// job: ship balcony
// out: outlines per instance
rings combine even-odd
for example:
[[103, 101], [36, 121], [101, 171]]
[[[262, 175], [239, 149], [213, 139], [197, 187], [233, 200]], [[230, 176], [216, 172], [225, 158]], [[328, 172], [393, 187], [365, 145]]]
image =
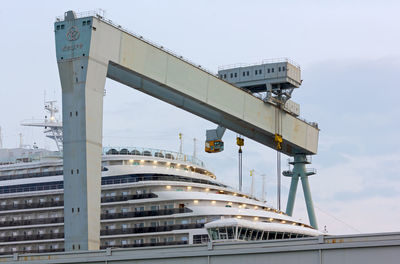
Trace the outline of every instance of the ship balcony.
[[55, 248], [51, 249], [42, 249], [30, 250], [16, 251], [0, 252], [0, 255], [12, 255], [16, 253], [19, 254], [27, 254], [40, 253], [57, 252], [64, 252], [64, 248]]
[[195, 229], [204, 228], [204, 223], [190, 223], [192, 224], [187, 224], [167, 225], [161, 226], [147, 227], [129, 228], [115, 229], [101, 230], [101, 236], [121, 235], [124, 234], [137, 234], [150, 233], [167, 232], [176, 230]]
[[188, 213], [194, 212], [191, 209], [187, 208], [174, 208], [172, 209], [151, 210], [146, 211], [130, 212], [115, 213], [109, 214], [103, 214], [101, 215], [101, 219], [113, 219], [130, 218], [141, 217], [158, 216], [171, 215], [175, 214]]
[[[149, 227], [126, 228], [116, 229], [111, 229], [101, 230], [100, 233], [101, 236], [107, 236], [137, 234], [155, 233], [164, 232], [168, 232], [176, 230], [180, 230], [195, 229], [204, 228], [204, 223], [193, 223], [189, 224], [184, 224], [168, 225]], [[48, 240], [59, 239], [64, 239], [64, 235], [63, 231], [58, 233], [28, 234], [13, 236], [0, 237], [0, 242], [4, 242], [9, 243], [9, 242], [28, 241]]]
[[160, 246], [166, 246], [179, 245], [183, 245], [188, 244], [188, 241], [169, 241], [171, 242], [166, 242], [148, 243], [141, 243], [131, 244], [117, 245], [111, 246], [107, 245], [103, 245], [99, 248], [103, 249], [110, 248], [110, 247], [115, 248], [124, 248], [141, 247]]
[[[40, 209], [45, 208], [60, 207], [64, 206], [64, 201], [50, 201], [50, 202], [28, 203], [14, 204], [10, 204], [0, 205], [0, 211], [16, 210], [25, 209]], [[142, 199], [156, 198], [157, 196], [156, 194], [152, 193], [146, 193], [144, 194], [124, 195], [109, 197], [102, 197], [101, 200], [102, 203], [108, 203], [124, 201]]]
[[[160, 216], [178, 214], [185, 213], [189, 213], [194, 212], [188, 208], [176, 208], [172, 209], [168, 209], [154, 210], [133, 212], [113, 213], [105, 214], [101, 214], [101, 220], [109, 219], [113, 219], [134, 218], [139, 217]], [[18, 226], [31, 225], [42, 225], [49, 224], [64, 223], [64, 217], [53, 217], [51, 218], [28, 219], [18, 220], [12, 220], [4, 221], [0, 222], [0, 227]]]

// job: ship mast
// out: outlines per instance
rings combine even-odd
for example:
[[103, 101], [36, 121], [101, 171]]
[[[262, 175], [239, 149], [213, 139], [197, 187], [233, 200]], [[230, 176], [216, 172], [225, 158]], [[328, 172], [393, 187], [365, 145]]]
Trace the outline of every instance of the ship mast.
[[44, 120], [33, 120], [29, 122], [22, 122], [21, 125], [26, 126], [43, 127], [45, 129], [44, 132], [47, 137], [54, 140], [56, 144], [58, 151], [62, 152], [63, 140], [62, 126], [62, 122], [57, 119], [56, 115], [59, 111], [56, 105], [56, 100], [51, 100], [49, 101], [45, 101], [45, 110], [50, 114], [45, 116]]

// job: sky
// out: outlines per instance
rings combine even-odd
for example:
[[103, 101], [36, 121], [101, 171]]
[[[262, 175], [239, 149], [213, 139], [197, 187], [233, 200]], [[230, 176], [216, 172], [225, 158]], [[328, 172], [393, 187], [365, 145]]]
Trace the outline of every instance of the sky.
[[[55, 54], [53, 26], [56, 17], [69, 10], [80, 12], [101, 8], [112, 21], [193, 61], [214, 72], [222, 65], [259, 62], [265, 59], [287, 57], [301, 65], [303, 85], [293, 93], [293, 100], [301, 105], [301, 117], [318, 123], [320, 128], [319, 149], [310, 166], [317, 169], [317, 173], [309, 179], [320, 229], [326, 228], [329, 233], [338, 234], [384, 232], [400, 231], [400, 117], [398, 76], [400, 76], [400, 2], [395, 1], [161, 1], [50, 1], [8, 1], [0, 6], [0, 25], [2, 29], [0, 45], [0, 123], [4, 148], [13, 148], [19, 145], [19, 133], [23, 133], [23, 143], [29, 145], [35, 142], [41, 147], [56, 148], [52, 141], [45, 140], [40, 129], [20, 127], [21, 120], [44, 117], [43, 98], [61, 100], [61, 91]], [[178, 132], [184, 134], [184, 151], [192, 155], [194, 149], [193, 138], [197, 138], [197, 155], [217, 175], [217, 179], [237, 187], [237, 149], [234, 132], [227, 131], [224, 137], [225, 151], [218, 154], [204, 153], [205, 130], [215, 128], [214, 124], [108, 79], [104, 101], [103, 145], [148, 147], [178, 151], [179, 147]], [[266, 195], [268, 203], [276, 206], [276, 152], [246, 138], [243, 152], [245, 192], [250, 190], [250, 170], [255, 169], [256, 196], [261, 197], [261, 175], [266, 174]], [[308, 221], [300, 184], [294, 211], [294, 218]], [[285, 208], [290, 180], [283, 176], [282, 207]], [[282, 156], [282, 168], [286, 170], [288, 157]]]

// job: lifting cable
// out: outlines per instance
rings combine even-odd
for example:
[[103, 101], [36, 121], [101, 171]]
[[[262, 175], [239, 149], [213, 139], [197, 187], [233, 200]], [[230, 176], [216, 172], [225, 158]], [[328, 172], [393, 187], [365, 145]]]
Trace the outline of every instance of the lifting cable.
[[240, 147], [244, 146], [244, 139], [237, 135], [236, 142], [239, 147], [238, 153], [239, 163], [239, 191], [242, 191], [242, 171], [243, 173], [242, 166], [242, 148]]
[[276, 144], [277, 156], [277, 209], [281, 211], [281, 154], [280, 150], [282, 149], [282, 121], [281, 106], [282, 108], [281, 96], [278, 96], [279, 100], [275, 112], [275, 136], [274, 140]]

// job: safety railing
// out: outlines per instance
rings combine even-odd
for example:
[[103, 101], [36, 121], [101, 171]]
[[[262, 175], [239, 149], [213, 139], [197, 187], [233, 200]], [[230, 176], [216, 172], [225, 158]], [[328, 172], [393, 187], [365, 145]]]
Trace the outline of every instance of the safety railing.
[[[91, 11], [78, 13], [75, 13], [76, 17], [76, 18], [91, 17], [89, 16], [95, 17], [108, 24], [132, 36], [141, 40], [154, 47], [158, 49], [160, 49], [173, 56], [199, 69], [205, 72], [214, 76], [218, 77], [218, 75], [214, 72], [206, 68], [187, 59], [182, 56], [177, 54], [171, 50], [168, 49], [163, 46], [144, 38], [142, 36], [127, 29], [109, 19], [105, 18], [104, 13], [104, 11], [100, 9], [100, 11], [98, 10]], [[56, 22], [60, 22], [64, 21], [64, 16], [60, 16], [56, 17]]]
[[8, 251], [0, 252], [0, 255], [12, 255], [17, 253], [18, 254], [24, 254], [41, 253], [59, 252], [63, 252], [64, 250], [64, 248], [51, 248], [47, 249], [40, 249], [30, 250], [12, 251]]
[[129, 218], [142, 217], [157, 216], [170, 215], [184, 213], [188, 213], [192, 212], [192, 210], [188, 208], [174, 208], [172, 209], [151, 210], [145, 211], [128, 212], [114, 213], [109, 213], [103, 214], [101, 215], [101, 219], [114, 219]]
[[51, 218], [47, 218], [33, 219], [13, 220], [4, 221], [0, 222], [0, 227], [16, 226], [29, 225], [51, 224], [59, 223], [63, 223], [64, 219], [64, 217], [55, 217]]
[[109, 235], [130, 234], [150, 233], [157, 232], [166, 232], [176, 230], [193, 229], [204, 228], [204, 224], [202, 223], [194, 223], [192, 224], [187, 224], [169, 225], [161, 226], [149, 227], [129, 228], [115, 229], [101, 230], [101, 235], [106, 236], [104, 235]]
[[[147, 211], [128, 212], [114, 213], [109, 213], [101, 214], [101, 219], [115, 219], [126, 218], [143, 217], [154, 216], [171, 215], [181, 213], [189, 213], [193, 211], [188, 208], [174, 208], [172, 209], [151, 210]], [[31, 225], [52, 224], [59, 223], [64, 223], [64, 217], [47, 217], [49, 218], [25, 219], [0, 221], [0, 227], [16, 226]]]
[[[23, 209], [38, 209], [43, 208], [60, 207], [64, 206], [64, 201], [60, 200], [62, 201], [54, 201], [44, 202], [30, 203], [12, 204], [8, 204], [0, 205], [0, 211], [16, 210]], [[152, 193], [147, 193], [143, 194], [123, 195], [118, 196], [104, 197], [100, 198], [102, 203], [107, 203], [125, 201], [131, 200], [142, 199], [156, 198], [157, 196], [156, 194]]]
[[172, 162], [175, 160], [186, 162], [189, 162], [198, 166], [204, 167], [204, 162], [197, 158], [193, 156], [182, 153], [172, 151], [157, 149], [148, 148], [126, 147], [103, 147], [103, 155], [130, 155], [145, 156], [161, 158], [167, 159]]
[[231, 69], [237, 68], [254, 66], [266, 64], [271, 63], [282, 63], [286, 62], [291, 64], [296, 67], [300, 69], [300, 65], [288, 58], [273, 58], [271, 59], [265, 59], [260, 62], [252, 63], [238, 63], [220, 66], [218, 67], [218, 71], [226, 70]]
[[19, 241], [38, 240], [53, 239], [57, 239], [64, 238], [64, 233], [48, 233], [44, 234], [40, 234], [28, 235], [10, 236], [4, 237], [0, 237], [0, 242], [10, 242]]
[[65, 205], [63, 201], [50, 201], [48, 202], [43, 202], [31, 203], [11, 204], [5, 204], [0, 205], [0, 211], [14, 210], [25, 209], [36, 209], [40, 208], [57, 207]]
[[100, 247], [101, 249], [112, 248], [124, 248], [141, 247], [160, 246], [180, 245], [182, 245], [188, 244], [188, 241], [171, 241], [169, 242], [165, 242], [147, 243], [142, 243], [128, 244], [112, 245], [103, 245]]

